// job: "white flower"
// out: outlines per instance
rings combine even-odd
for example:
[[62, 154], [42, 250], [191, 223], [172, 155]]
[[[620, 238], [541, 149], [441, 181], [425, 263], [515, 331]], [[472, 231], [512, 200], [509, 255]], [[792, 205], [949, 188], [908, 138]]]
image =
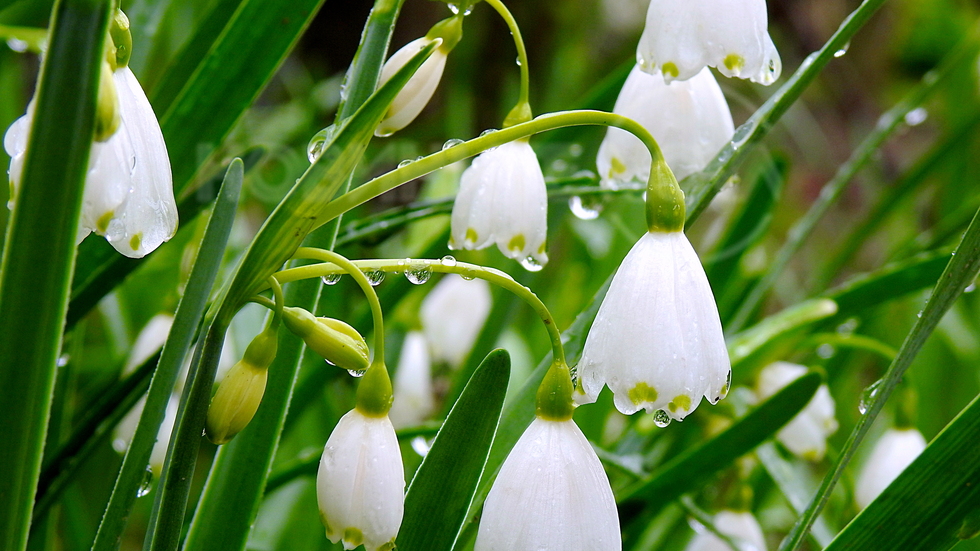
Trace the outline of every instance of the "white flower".
[[[755, 551], [763, 551], [767, 549], [763, 532], [760, 525], [752, 513], [746, 511], [740, 512], [725, 510], [716, 514], [713, 519], [713, 524], [719, 532], [741, 543], [751, 545]], [[731, 551], [731, 547], [722, 540], [709, 531], [705, 530], [697, 535], [686, 547], [684, 551]]]
[[[821, 461], [826, 451], [826, 439], [837, 430], [838, 424], [835, 418], [835, 404], [826, 384], [822, 384], [813, 397], [803, 410], [778, 432], [776, 437], [788, 450], [799, 457], [813, 461]], [[759, 374], [757, 393], [761, 400], [767, 399], [792, 382], [807, 373], [807, 367], [786, 362], [776, 362], [765, 367]]]
[[554, 421], [536, 418], [517, 442], [502, 466], [485, 502], [474, 551], [591, 551], [622, 550], [618, 513], [608, 479], [592, 447], [572, 420]]
[[[614, 112], [632, 119], [644, 126], [658, 142], [667, 163], [678, 180], [703, 169], [714, 156], [733, 136], [734, 128], [731, 113], [720, 88], [710, 70], [706, 68], [690, 79], [666, 84], [661, 75], [649, 75], [635, 66], [626, 81], [615, 104]], [[650, 176], [651, 158], [649, 151], [637, 137], [621, 129], [610, 127], [599, 149], [596, 162], [603, 186], [615, 189], [619, 184], [635, 180], [646, 183]]]
[[[387, 113], [375, 131], [377, 137], [386, 137], [405, 127], [417, 117], [430, 100], [441, 79], [449, 52], [437, 47], [397, 95]], [[380, 84], [384, 84], [416, 54], [423, 48], [432, 42], [432, 38], [422, 37], [407, 44], [390, 57], [381, 70]]]
[[369, 417], [354, 409], [341, 418], [325, 445], [317, 477], [317, 497], [322, 520], [326, 528], [326, 536], [335, 543], [342, 539], [345, 549], [353, 549], [363, 543], [367, 551], [390, 550], [402, 520], [405, 481], [402, 461], [395, 432], [388, 417]]
[[744, 78], [766, 85], [773, 83], [781, 73], [781, 61], [767, 30], [766, 0], [652, 0], [648, 8], [646, 25], [637, 48], [637, 60], [642, 69], [651, 73], [662, 72], [669, 83], [672, 79], [686, 80], [694, 76], [706, 66], [716, 67], [724, 76]]
[[[177, 225], [177, 209], [173, 194], [170, 162], [159, 124], [139, 83], [128, 67], [121, 67], [112, 74], [119, 103], [120, 124], [116, 132], [105, 142], [92, 143], [77, 237], [78, 243], [92, 231], [104, 236], [120, 253], [133, 258], [143, 257], [174, 235]], [[11, 159], [9, 174], [12, 190], [8, 207], [13, 208], [14, 194], [20, 183], [33, 113], [33, 101], [25, 115], [12, 124], [4, 138], [4, 146]]]
[[460, 366], [469, 353], [485, 323], [492, 305], [492, 300], [489, 284], [482, 279], [466, 280], [455, 274], [445, 276], [432, 290], [421, 303], [420, 316], [425, 336], [429, 344], [433, 362], [446, 362], [455, 367]]
[[919, 456], [926, 446], [926, 441], [920, 432], [914, 428], [900, 429], [893, 428], [886, 431], [877, 442], [870, 455], [864, 464], [857, 478], [855, 490], [855, 501], [860, 508], [866, 507], [883, 491]]
[[394, 401], [388, 415], [394, 427], [399, 428], [419, 425], [433, 412], [435, 404], [431, 378], [431, 362], [428, 350], [428, 344], [422, 332], [413, 331], [406, 335], [402, 347], [397, 370], [394, 379]]
[[641, 237], [628, 254], [616, 273], [589, 333], [577, 371], [581, 387], [573, 394], [580, 403], [593, 403], [605, 383], [613, 391], [615, 405], [622, 413], [631, 414], [644, 407], [648, 412], [661, 409], [672, 418], [681, 420], [698, 406], [703, 395], [714, 404], [728, 392], [730, 365], [717, 308], [705, 274], [696, 253], [683, 232], [650, 232]]
[[543, 175], [535, 153], [526, 140], [516, 140], [480, 154], [463, 174], [451, 218], [451, 245], [466, 249], [481, 249], [496, 243], [500, 251], [507, 257], [523, 261], [526, 268], [534, 270], [547, 262], [546, 246], [547, 228], [547, 193]]

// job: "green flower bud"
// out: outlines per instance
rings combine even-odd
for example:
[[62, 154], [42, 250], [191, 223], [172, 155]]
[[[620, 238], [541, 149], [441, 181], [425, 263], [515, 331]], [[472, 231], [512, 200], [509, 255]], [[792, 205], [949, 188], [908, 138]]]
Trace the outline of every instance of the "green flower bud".
[[566, 421], [571, 419], [574, 408], [572, 397], [573, 387], [568, 366], [557, 360], [549, 369], [538, 389], [536, 395], [536, 417], [552, 421]]
[[332, 364], [351, 371], [362, 372], [369, 367], [369, 349], [364, 339], [354, 328], [340, 320], [322, 317], [314, 317], [312, 313], [301, 308], [287, 307], [283, 309], [283, 323], [289, 330], [304, 340], [309, 347]]
[[127, 16], [121, 10], [117, 10], [110, 25], [110, 36], [115, 47], [116, 65], [119, 68], [127, 66], [132, 52], [132, 38], [130, 30], [130, 22]]
[[118, 128], [120, 123], [119, 104], [115, 83], [113, 77], [113, 69], [108, 61], [103, 61], [101, 69], [95, 121], [95, 130], [94, 141], [104, 142], [111, 138]]
[[242, 359], [228, 371], [211, 400], [205, 427], [207, 437], [213, 442], [220, 445], [228, 442], [249, 423], [260, 405], [267, 382], [268, 368], [275, 357], [277, 349], [277, 332], [266, 330], [255, 337], [248, 347]]
[[356, 393], [356, 410], [368, 417], [386, 417], [391, 408], [393, 401], [393, 389], [387, 369], [382, 361], [378, 361], [370, 366], [359, 383]]
[[667, 164], [662, 157], [653, 163], [647, 188], [646, 209], [646, 216], [649, 231], [667, 233], [683, 231], [686, 220], [686, 209], [684, 193], [678, 185], [676, 179]]

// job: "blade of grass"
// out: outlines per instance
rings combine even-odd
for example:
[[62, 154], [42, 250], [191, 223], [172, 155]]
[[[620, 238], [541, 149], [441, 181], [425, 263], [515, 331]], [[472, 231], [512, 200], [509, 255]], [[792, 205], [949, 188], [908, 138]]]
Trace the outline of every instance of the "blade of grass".
[[35, 98], [36, 104], [20, 185], [7, 233], [0, 272], [0, 400], [5, 414], [0, 417], [0, 431], [5, 445], [0, 446], [0, 491], [4, 504], [0, 511], [0, 548], [13, 551], [26, 547], [36, 485], [39, 477], [57, 358], [60, 352], [75, 252], [75, 238], [95, 123], [99, 77], [102, 66], [103, 44], [109, 17], [108, 0], [62, 0], [54, 9], [48, 51], [45, 57]]
[[978, 212], [937, 283], [929, 299], [903, 343], [896, 358], [891, 364], [878, 387], [878, 391], [850, 435], [832, 469], [823, 480], [817, 494], [780, 547], [781, 551], [799, 549], [816, 517], [829, 500], [830, 494], [866, 433], [926, 340], [938, 324], [942, 317], [969, 284], [975, 279], [980, 268], [980, 212]]

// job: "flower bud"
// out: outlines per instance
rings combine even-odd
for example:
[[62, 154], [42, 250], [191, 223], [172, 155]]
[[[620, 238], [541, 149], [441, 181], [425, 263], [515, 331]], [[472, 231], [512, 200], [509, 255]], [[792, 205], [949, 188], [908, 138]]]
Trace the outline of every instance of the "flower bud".
[[248, 347], [243, 358], [228, 371], [211, 400], [206, 422], [206, 433], [209, 439], [216, 444], [224, 444], [228, 442], [249, 423], [257, 410], [264, 394], [269, 366], [275, 357], [277, 346], [277, 336], [275, 331], [264, 331], [257, 336]]
[[122, 11], [117, 9], [110, 26], [110, 37], [115, 48], [116, 64], [117, 67], [123, 67], [127, 66], [132, 52], [132, 37], [130, 29], [130, 22], [127, 16]]
[[347, 370], [360, 372], [366, 370], [369, 364], [369, 349], [364, 339], [354, 328], [342, 321], [330, 318], [313, 316], [309, 311], [294, 307], [286, 307], [283, 311], [283, 322], [289, 330], [304, 340], [307, 345], [330, 363]]

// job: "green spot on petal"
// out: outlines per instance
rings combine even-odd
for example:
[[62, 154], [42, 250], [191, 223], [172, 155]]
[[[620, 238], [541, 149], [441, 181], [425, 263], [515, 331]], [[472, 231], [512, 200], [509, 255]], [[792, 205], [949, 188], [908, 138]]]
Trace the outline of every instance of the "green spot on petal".
[[611, 175], [621, 174], [626, 171], [626, 167], [622, 161], [616, 157], [611, 158]]
[[133, 251], [139, 250], [141, 243], [141, 233], [135, 233], [130, 239], [129, 245]]
[[467, 228], [465, 236], [465, 243], [472, 245], [478, 242], [478, 235], [477, 231], [473, 228]]
[[632, 389], [628, 391], [628, 397], [633, 404], [638, 406], [644, 403], [656, 401], [658, 394], [656, 390], [645, 382], [640, 382]]
[[684, 411], [689, 411], [691, 407], [691, 400], [689, 396], [683, 395], [679, 395], [672, 401], [668, 404], [668, 408], [672, 413], [676, 413], [678, 409]]
[[679, 75], [679, 70], [676, 64], [672, 62], [667, 62], [662, 65], [661, 69], [664, 74], [669, 76], [675, 78]]
[[539, 255], [545, 253], [547, 248], [547, 244], [545, 240], [544, 242], [542, 242], [537, 252]]
[[510, 241], [508, 245], [508, 249], [513, 252], [519, 252], [523, 250], [526, 244], [525, 237], [521, 234], [516, 234]]
[[386, 543], [379, 547], [379, 551], [391, 551], [397, 548], [396, 547], [394, 540], [391, 541]]
[[96, 225], [96, 229], [99, 234], [104, 234], [107, 230], [109, 224], [114, 216], [114, 211], [108, 211], [98, 218]]
[[352, 546], [348, 548], [355, 548], [363, 544], [363, 533], [359, 529], [351, 527], [352, 528], [347, 528], [344, 532], [343, 540], [346, 544]]
[[742, 70], [745, 61], [744, 58], [736, 54], [728, 54], [723, 61], [725, 66], [729, 71], [735, 72], [739, 72]]

